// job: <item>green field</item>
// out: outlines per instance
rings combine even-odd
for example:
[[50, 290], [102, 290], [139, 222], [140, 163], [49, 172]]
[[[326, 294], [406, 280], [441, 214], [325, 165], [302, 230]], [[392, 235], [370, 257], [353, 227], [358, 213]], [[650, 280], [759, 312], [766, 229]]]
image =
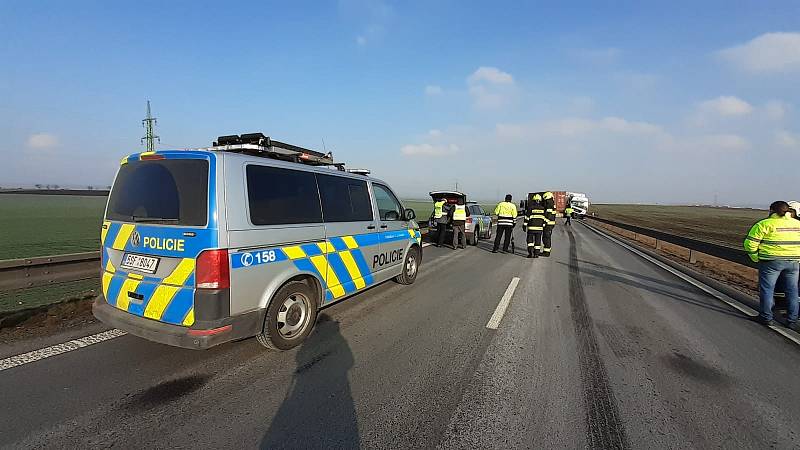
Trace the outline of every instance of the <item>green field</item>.
[[0, 260], [98, 250], [100, 229], [106, 197], [91, 197], [64, 195], [6, 194], [0, 194]]
[[[106, 197], [96, 197], [60, 195], [10, 194], [0, 194], [0, 260], [98, 250], [99, 246], [99, 233]], [[415, 210], [418, 220], [427, 220], [432, 210], [432, 202], [423, 200], [403, 200], [404, 206]], [[494, 205], [483, 204], [484, 208], [488, 210], [494, 209]]]
[[680, 206], [636, 205], [595, 204], [590, 207], [590, 211], [601, 217], [621, 222], [662, 231], [700, 240], [739, 248], [752, 225], [757, 221], [767, 216], [767, 212], [762, 210], [739, 208], [727, 208]]

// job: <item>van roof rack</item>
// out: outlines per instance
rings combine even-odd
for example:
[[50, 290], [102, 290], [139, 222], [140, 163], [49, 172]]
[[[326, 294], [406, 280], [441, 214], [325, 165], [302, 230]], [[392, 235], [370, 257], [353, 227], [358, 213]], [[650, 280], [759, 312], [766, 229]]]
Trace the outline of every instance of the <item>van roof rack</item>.
[[323, 153], [274, 140], [262, 133], [247, 133], [249, 134], [219, 136], [207, 150], [239, 153], [317, 166], [332, 166], [344, 172], [344, 163], [335, 163], [331, 152]]

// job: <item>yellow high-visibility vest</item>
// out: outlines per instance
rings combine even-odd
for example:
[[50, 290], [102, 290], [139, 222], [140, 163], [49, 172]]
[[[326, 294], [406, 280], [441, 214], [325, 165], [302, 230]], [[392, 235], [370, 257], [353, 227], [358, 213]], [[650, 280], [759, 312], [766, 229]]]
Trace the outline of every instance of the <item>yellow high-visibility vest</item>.
[[446, 202], [444, 201], [438, 201], [434, 203], [434, 219], [438, 219], [442, 218], [443, 214], [443, 207]]
[[466, 213], [466, 206], [464, 205], [455, 205], [455, 208], [453, 212], [453, 220], [456, 221], [466, 221], [467, 216]]
[[776, 214], [772, 214], [769, 218], [764, 219], [753, 225], [744, 241], [744, 249], [752, 260], [756, 262], [760, 260], [800, 260], [800, 221], [793, 218], [788, 214], [784, 217], [780, 217]]

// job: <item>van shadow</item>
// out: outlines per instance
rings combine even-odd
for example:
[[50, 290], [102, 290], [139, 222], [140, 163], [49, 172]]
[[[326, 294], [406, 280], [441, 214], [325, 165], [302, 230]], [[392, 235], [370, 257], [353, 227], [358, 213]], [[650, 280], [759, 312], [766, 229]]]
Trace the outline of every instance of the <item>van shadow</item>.
[[295, 448], [359, 448], [360, 442], [356, 412], [347, 372], [354, 366], [354, 357], [348, 344], [340, 332], [340, 323], [321, 313], [314, 331], [295, 353], [296, 367], [292, 384], [287, 395], [272, 421], [268, 430], [262, 439], [260, 447], [264, 449]]

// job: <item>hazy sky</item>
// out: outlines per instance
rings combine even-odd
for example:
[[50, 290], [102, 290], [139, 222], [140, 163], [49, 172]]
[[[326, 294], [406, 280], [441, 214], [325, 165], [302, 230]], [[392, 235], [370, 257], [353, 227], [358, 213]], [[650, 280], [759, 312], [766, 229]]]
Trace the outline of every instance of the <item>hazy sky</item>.
[[459, 186], [474, 198], [494, 200], [498, 194], [561, 189], [586, 192], [592, 200], [619, 202], [712, 202], [716, 193], [721, 204], [767, 204], [775, 198], [800, 198], [796, 173], [800, 170], [800, 1], [545, 2], [385, 1], [350, 0], [337, 2], [62, 1], [0, 0], [0, 186], [41, 183], [108, 185], [122, 156], [140, 151], [145, 101], [151, 99], [163, 148], [206, 146], [218, 135], [261, 131], [279, 140], [319, 149], [323, 144], [350, 167], [367, 167], [406, 197], [420, 197], [432, 189]]

